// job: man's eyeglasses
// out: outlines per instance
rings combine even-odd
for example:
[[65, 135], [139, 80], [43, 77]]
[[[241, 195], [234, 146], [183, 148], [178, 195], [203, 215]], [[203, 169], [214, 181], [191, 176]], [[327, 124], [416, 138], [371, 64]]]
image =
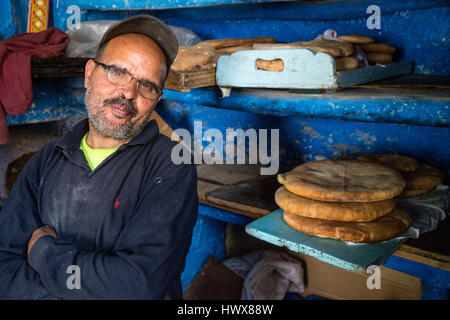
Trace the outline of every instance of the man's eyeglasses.
[[140, 94], [145, 98], [152, 100], [157, 100], [163, 91], [157, 85], [152, 82], [148, 80], [140, 80], [136, 78], [125, 69], [120, 68], [112, 65], [107, 65], [97, 61], [94, 59], [95, 64], [100, 66], [104, 68], [107, 72], [107, 76], [109, 81], [113, 84], [119, 87], [124, 87], [128, 86], [133, 79], [137, 80], [137, 89]]

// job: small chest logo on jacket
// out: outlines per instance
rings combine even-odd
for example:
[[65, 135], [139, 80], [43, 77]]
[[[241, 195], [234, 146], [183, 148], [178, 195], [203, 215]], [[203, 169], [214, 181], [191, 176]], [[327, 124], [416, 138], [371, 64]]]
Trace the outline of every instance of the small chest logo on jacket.
[[119, 199], [119, 197], [117, 197], [114, 203], [114, 208], [117, 209], [118, 208], [120, 204]]

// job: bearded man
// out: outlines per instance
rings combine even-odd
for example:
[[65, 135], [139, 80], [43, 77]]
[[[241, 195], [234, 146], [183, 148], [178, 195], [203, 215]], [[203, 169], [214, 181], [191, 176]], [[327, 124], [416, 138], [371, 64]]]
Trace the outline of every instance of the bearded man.
[[168, 26], [153, 16], [139, 15], [125, 20], [109, 29], [102, 38], [95, 58], [88, 61], [85, 70], [86, 104], [88, 119], [82, 121], [62, 137], [44, 146], [24, 167], [0, 214], [0, 298], [7, 299], [182, 299], [181, 278], [197, 214], [197, 176], [195, 166], [186, 164], [174, 165], [170, 156], [175, 143], [160, 133], [155, 120], [150, 121], [150, 115], [161, 98], [163, 85], [178, 49], [176, 38]]

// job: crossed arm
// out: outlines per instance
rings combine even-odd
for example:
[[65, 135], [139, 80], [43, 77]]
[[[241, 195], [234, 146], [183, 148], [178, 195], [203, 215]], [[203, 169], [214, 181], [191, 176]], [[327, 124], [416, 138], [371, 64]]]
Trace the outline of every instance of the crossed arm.
[[[169, 194], [176, 194], [178, 198], [170, 200], [153, 198], [151, 190], [148, 190], [135, 215], [124, 228], [111, 252], [87, 251], [74, 243], [58, 237], [54, 229], [49, 226], [42, 226], [37, 208], [36, 185], [23, 173], [10, 194], [5, 206], [0, 213], [0, 298], [17, 299], [164, 299], [169, 283], [184, 269], [184, 261], [189, 247], [197, 212], [196, 183], [196, 171], [189, 168], [183, 171], [183, 175], [166, 179], [156, 186]], [[67, 287], [67, 268], [71, 265], [78, 265], [81, 271], [81, 290], [72, 290]]]
[[41, 237], [46, 235], [51, 236], [56, 239], [57, 237], [56, 231], [48, 225], [44, 225], [44, 226], [37, 228], [33, 233], [27, 245], [27, 255], [28, 255], [35, 242]]

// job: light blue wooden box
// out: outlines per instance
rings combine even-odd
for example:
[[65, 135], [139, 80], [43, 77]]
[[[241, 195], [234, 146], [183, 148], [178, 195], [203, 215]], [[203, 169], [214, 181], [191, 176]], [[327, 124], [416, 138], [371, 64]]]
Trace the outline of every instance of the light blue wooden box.
[[[334, 89], [343, 88], [410, 73], [413, 67], [412, 62], [405, 62], [388, 64], [337, 72], [334, 57], [326, 52], [315, 53], [309, 49], [299, 48], [291, 48], [287, 49], [247, 50], [238, 51], [230, 55], [222, 56], [218, 59], [216, 71], [216, 82], [219, 87], [264, 88], [295, 89]], [[257, 69], [257, 59], [269, 61], [279, 59], [283, 61], [285, 68], [281, 71], [270, 71]]]

